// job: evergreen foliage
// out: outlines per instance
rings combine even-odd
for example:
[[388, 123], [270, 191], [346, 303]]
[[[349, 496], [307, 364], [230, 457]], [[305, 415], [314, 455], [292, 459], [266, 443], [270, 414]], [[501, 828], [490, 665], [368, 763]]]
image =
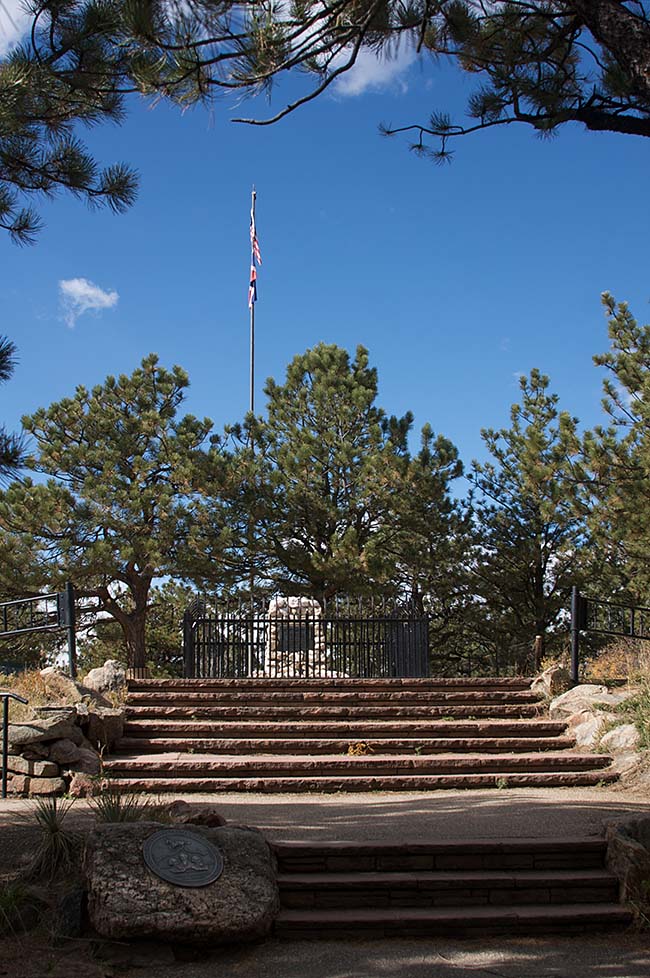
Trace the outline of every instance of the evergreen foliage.
[[[205, 450], [212, 423], [179, 414], [189, 379], [178, 366], [166, 371], [151, 354], [131, 376], [111, 377], [23, 420], [35, 446], [25, 463], [37, 476], [12, 482], [0, 495], [0, 594], [5, 599], [61, 589], [69, 578], [80, 596], [80, 658], [87, 667], [107, 657], [118, 657], [161, 674], [181, 673], [182, 613], [197, 595], [183, 580], [222, 596], [267, 598], [271, 593], [304, 594], [326, 602], [341, 595], [405, 600], [429, 618], [434, 674], [529, 671], [534, 638], [540, 635], [548, 653], [562, 649], [570, 589], [574, 583], [596, 596], [650, 604], [650, 326], [639, 326], [627, 307], [605, 294], [612, 348], [594, 360], [607, 371], [604, 407], [610, 423], [580, 436], [576, 419], [561, 409], [547, 377], [536, 369], [520, 381], [521, 397], [510, 409], [510, 426], [481, 432], [490, 458], [472, 465], [468, 498], [454, 498], [452, 490], [464, 471], [454, 444], [425, 424], [417, 453], [409, 450], [413, 416], [392, 417], [377, 405], [379, 379], [363, 346], [354, 354], [323, 342], [290, 361], [283, 384], [268, 380], [266, 414], [230, 427]], [[11, 656], [32, 661], [56, 648], [51, 634], [12, 643]], [[0, 379], [10, 375], [13, 346], [8, 348]]]
[[428, 120], [383, 131], [413, 133], [413, 149], [439, 163], [450, 159], [450, 143], [457, 137], [490, 128], [523, 123], [544, 136], [573, 121], [591, 130], [650, 136], [650, 4], [636, 0], [510, 0], [498, 3], [470, 0], [316, 0], [244, 2], [193, 0], [189, 3], [170, 3], [159, 0], [47, 0], [32, 4], [33, 20], [31, 36], [0, 63], [0, 224], [20, 243], [32, 241], [41, 224], [29, 201], [37, 194], [51, 195], [64, 188], [91, 203], [104, 203], [118, 212], [132, 204], [136, 193], [136, 174], [122, 163], [100, 168], [75, 134], [79, 125], [121, 120], [129, 93], [169, 99], [183, 107], [236, 89], [252, 95], [270, 91], [274, 78], [291, 69], [303, 71], [314, 81], [305, 94], [270, 118], [237, 120], [261, 124], [275, 121], [318, 96], [369, 51], [390, 59], [401, 45], [411, 45], [423, 56], [451, 58], [460, 70], [479, 79], [468, 101], [466, 121], [456, 122], [436, 107]]
[[581, 561], [585, 530], [578, 503], [578, 475], [580, 462], [576, 448], [576, 419], [558, 409], [558, 396], [548, 392], [549, 379], [537, 370], [520, 379], [521, 401], [511, 407], [509, 429], [485, 429], [481, 434], [493, 461], [473, 464], [470, 480], [475, 490], [476, 546], [471, 575], [473, 593], [480, 602], [479, 628], [485, 646], [505, 658], [530, 653], [536, 636], [542, 636], [543, 650], [549, 636], [558, 625], [558, 615], [568, 607], [570, 586], [581, 583]]
[[[410, 459], [407, 442], [413, 416], [389, 417], [377, 404], [377, 371], [369, 366], [367, 350], [358, 346], [354, 359], [338, 346], [322, 343], [294, 358], [288, 367], [284, 385], [270, 379], [264, 388], [268, 401], [266, 420], [249, 418], [244, 428], [228, 429], [236, 444], [225, 463], [221, 453], [205, 548], [210, 553], [210, 526], [219, 552], [234, 552], [228, 529], [237, 528], [240, 544], [239, 565], [233, 556], [229, 566], [238, 567], [240, 582], [254, 576], [257, 584], [286, 593], [303, 593], [325, 601], [337, 594], [413, 593], [414, 585], [406, 539], [409, 523], [426, 518], [408, 498], [417, 483], [431, 492], [426, 505], [440, 522], [427, 531], [431, 537], [453, 508], [447, 497], [449, 482], [462, 472], [455, 448], [443, 438], [435, 439], [428, 426], [423, 435], [423, 448], [417, 459]], [[194, 541], [194, 552], [202, 550]]]
[[594, 363], [606, 368], [603, 407], [610, 421], [608, 426], [599, 426], [585, 436], [584, 448], [589, 479], [585, 480], [585, 507], [589, 515], [590, 532], [600, 558], [600, 578], [607, 581], [609, 591], [642, 604], [650, 604], [650, 326], [639, 326], [625, 302], [618, 304], [612, 296], [605, 292], [603, 302], [609, 316], [610, 351], [594, 358]]
[[158, 365], [157, 357], [151, 354], [131, 376], [111, 377], [90, 391], [78, 386], [75, 395], [23, 419], [26, 431], [35, 439], [36, 448], [26, 465], [47, 481], [16, 481], [0, 494], [0, 586], [15, 588], [20, 581], [24, 593], [61, 590], [66, 580], [72, 580], [80, 597], [97, 599], [97, 610], [107, 612], [121, 625], [130, 662], [137, 667], [145, 665], [145, 628], [152, 581], [157, 577], [174, 572], [177, 554], [186, 533], [187, 501], [200, 487], [202, 445], [211, 428], [211, 421], [177, 416], [189, 379], [178, 366], [168, 371]]
[[[0, 482], [5, 481], [17, 473], [23, 463], [24, 443], [20, 436], [8, 432], [4, 426], [0, 426]], [[0, 384], [10, 379], [13, 374], [16, 363], [16, 348], [13, 342], [0, 335]]]

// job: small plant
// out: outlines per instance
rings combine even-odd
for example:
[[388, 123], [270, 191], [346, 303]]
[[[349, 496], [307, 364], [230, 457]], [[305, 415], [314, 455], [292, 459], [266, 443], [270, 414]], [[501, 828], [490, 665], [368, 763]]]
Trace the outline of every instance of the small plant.
[[154, 819], [157, 808], [149, 799], [135, 795], [124, 794], [113, 790], [107, 790], [90, 799], [90, 805], [98, 821], [106, 823], [115, 823], [141, 821], [147, 819]]
[[506, 777], [501, 776], [501, 777], [496, 778], [495, 783], [496, 788], [501, 790], [509, 788], [509, 783]]
[[41, 835], [32, 860], [26, 871], [27, 878], [44, 879], [50, 882], [57, 877], [68, 875], [76, 870], [79, 859], [81, 845], [79, 836], [64, 827], [64, 821], [73, 803], [72, 799], [61, 802], [57, 797], [38, 799], [33, 810], [33, 815], [41, 831]]
[[34, 906], [33, 898], [22, 882], [12, 881], [0, 887], [0, 935], [9, 935], [19, 933], [29, 928], [28, 914]]

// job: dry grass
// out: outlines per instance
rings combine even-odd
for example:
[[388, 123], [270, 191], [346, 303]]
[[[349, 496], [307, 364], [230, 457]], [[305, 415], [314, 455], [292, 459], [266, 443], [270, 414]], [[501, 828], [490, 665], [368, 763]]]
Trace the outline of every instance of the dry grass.
[[[9, 690], [20, 695], [29, 701], [26, 706], [15, 701], [10, 701], [10, 719], [14, 722], [24, 722], [34, 719], [36, 708], [46, 706], [68, 706], [89, 698], [83, 696], [66, 676], [54, 672], [43, 677], [38, 669], [33, 669], [0, 677], [0, 689]], [[124, 704], [127, 691], [125, 686], [122, 690], [105, 692], [102, 696], [114, 707], [121, 708]]]
[[595, 656], [586, 664], [585, 679], [590, 682], [606, 684], [611, 681], [625, 679], [634, 682], [645, 680], [650, 680], [650, 643], [643, 641], [622, 637], [609, 643]]
[[67, 679], [54, 673], [43, 677], [38, 669], [34, 669], [2, 677], [0, 681], [0, 689], [10, 690], [26, 698], [29, 702], [25, 705], [12, 701], [10, 705], [10, 714], [12, 721], [23, 722], [35, 718], [35, 707], [48, 706], [61, 706], [70, 704], [81, 699], [81, 695], [73, 693], [73, 688]]

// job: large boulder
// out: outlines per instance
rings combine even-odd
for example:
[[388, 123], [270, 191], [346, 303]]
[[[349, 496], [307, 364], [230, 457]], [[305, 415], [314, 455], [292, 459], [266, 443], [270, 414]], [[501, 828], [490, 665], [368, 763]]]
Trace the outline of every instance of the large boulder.
[[32, 777], [56, 777], [60, 773], [58, 764], [48, 760], [32, 760], [19, 755], [8, 755], [7, 771]]
[[556, 664], [545, 669], [531, 684], [531, 690], [534, 692], [549, 698], [557, 696], [570, 688], [572, 682], [570, 673], [562, 665]]
[[90, 670], [84, 680], [84, 685], [90, 689], [102, 694], [109, 692], [118, 692], [126, 685], [126, 670], [124, 666], [116, 660], [107, 660], [103, 666]]
[[607, 865], [610, 871], [617, 876], [621, 884], [620, 896], [622, 901], [630, 904], [635, 912], [643, 919], [650, 913], [650, 894], [647, 883], [650, 879], [650, 818], [643, 818], [624, 823], [610, 823], [607, 827]]
[[98, 693], [68, 675], [60, 667], [50, 666], [39, 671], [50, 702], [59, 701], [61, 705], [77, 704], [89, 699], [103, 699]]
[[216, 827], [225, 825], [227, 820], [216, 806], [209, 804], [190, 804], [184, 800], [178, 799], [165, 806], [163, 810], [164, 818], [172, 823], [180, 826], [187, 825], [200, 825], [208, 827]]
[[51, 745], [49, 753], [50, 759], [60, 765], [66, 767], [78, 760], [81, 756], [81, 752], [72, 739], [65, 738], [56, 741]]
[[51, 778], [29, 778], [29, 796], [60, 796], [64, 794], [66, 790], [66, 783], [64, 779], [60, 777], [55, 777]]
[[610, 719], [610, 715], [601, 711], [592, 712], [588, 710], [584, 710], [571, 716], [568, 721], [568, 729], [575, 739], [576, 747], [585, 748], [594, 748], [598, 746], [602, 733]]
[[143, 843], [163, 827], [159, 823], [137, 822], [100, 825], [88, 838], [84, 865], [88, 888], [88, 902], [90, 921], [99, 934], [111, 938], [151, 938], [165, 942], [224, 944], [262, 938], [269, 934], [273, 921], [280, 908], [274, 858], [264, 837], [256, 830], [239, 827], [209, 828], [189, 825], [186, 830], [210, 842], [221, 850], [224, 861], [224, 872], [214, 883], [198, 888], [181, 887], [161, 880], [148, 869], [143, 859]]
[[20, 748], [63, 738], [70, 738], [76, 736], [76, 712], [73, 707], [47, 711], [39, 710], [39, 716], [33, 721], [26, 723], [10, 724], [8, 741], [14, 753], [21, 753]]
[[111, 709], [95, 706], [91, 706], [88, 713], [86, 732], [88, 739], [93, 747], [99, 749], [104, 748], [110, 752], [117, 745], [123, 736], [124, 720], [124, 709]]
[[639, 747], [641, 738], [639, 731], [635, 725], [630, 723], [618, 725], [601, 737], [601, 747], [609, 753], [627, 753], [635, 750]]
[[67, 765], [68, 771], [92, 776], [100, 775], [102, 766], [100, 757], [96, 751], [84, 748], [78, 748], [78, 755], [77, 759]]
[[600, 709], [613, 709], [626, 699], [627, 693], [611, 693], [605, 685], [585, 684], [577, 686], [553, 699], [549, 707], [549, 712], [552, 719], [563, 719], [585, 710], [596, 711]]

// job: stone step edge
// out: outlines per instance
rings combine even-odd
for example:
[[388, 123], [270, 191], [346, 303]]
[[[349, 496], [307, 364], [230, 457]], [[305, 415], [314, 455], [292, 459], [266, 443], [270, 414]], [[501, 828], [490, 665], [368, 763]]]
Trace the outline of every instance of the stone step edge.
[[[552, 735], [564, 733], [567, 728], [566, 721], [532, 717], [519, 720], [510, 718], [494, 719], [488, 717], [477, 720], [411, 720], [406, 717], [395, 723], [363, 719], [339, 720], [247, 720], [223, 720], [219, 729], [225, 731], [230, 729], [275, 731], [296, 730], [302, 733], [316, 729], [327, 731], [330, 727], [362, 730], [396, 730], [399, 734], [429, 730], [443, 732], [461, 730], [476, 736], [476, 732], [509, 730], [514, 731], [526, 730], [548, 732]], [[126, 721], [124, 729], [133, 726], [141, 730], [158, 729], [161, 724], [167, 732], [184, 728], [214, 730], [213, 724], [205, 720], [161, 719], [143, 717]]]
[[157, 690], [153, 691], [129, 690], [128, 701], [132, 703], [145, 703], [157, 701], [164, 703], [185, 701], [194, 702], [211, 701], [239, 703], [243, 701], [254, 702], [261, 700], [266, 702], [335, 703], [388, 703], [395, 702], [407, 704], [423, 702], [432, 703], [508, 703], [512, 704], [538, 702], [544, 698], [530, 690], [458, 690], [454, 691], [432, 690], [390, 690], [374, 691], [324, 690], [320, 688], [316, 690], [197, 690]]
[[497, 754], [472, 754], [442, 753], [428, 756], [414, 755], [403, 756], [390, 754], [323, 754], [314, 759], [300, 754], [279, 756], [271, 753], [242, 757], [236, 753], [218, 755], [187, 752], [171, 752], [151, 755], [147, 753], [129, 754], [107, 758], [104, 763], [106, 769], [124, 768], [130, 764], [141, 765], [176, 765], [197, 766], [203, 763], [213, 765], [216, 757], [221, 764], [252, 766], [256, 764], [273, 765], [277, 763], [278, 768], [303, 767], [307, 764], [320, 767], [330, 765], [344, 769], [362, 765], [379, 768], [396, 763], [404, 765], [413, 770], [448, 763], [453, 766], [477, 764], [481, 766], [514, 763], [520, 768], [528, 764], [586, 764], [594, 767], [612, 764], [612, 755], [587, 752], [556, 751], [515, 754], [508, 752]]
[[275, 688], [296, 688], [302, 686], [309, 688], [317, 683], [323, 686], [357, 688], [366, 687], [370, 689], [403, 687], [452, 689], [461, 687], [481, 689], [486, 687], [501, 688], [530, 688], [535, 677], [484, 677], [468, 678], [456, 677], [447, 679], [431, 677], [362, 678], [303, 677], [258, 677], [254, 678], [172, 678], [127, 679], [128, 689], [175, 688], [197, 688], [202, 686], [212, 688], [233, 688], [252, 689], [264, 687]]
[[528, 888], [532, 886], [582, 888], [619, 886], [618, 878], [603, 868], [579, 868], [558, 869], [499, 869], [413, 870], [323, 871], [280, 871], [276, 877], [280, 889], [332, 891], [380, 888], [431, 889], [439, 886], [443, 889], [461, 889], [471, 886], [481, 889], [490, 888]]
[[364, 842], [340, 840], [314, 841], [271, 839], [269, 844], [279, 858], [316, 856], [362, 856], [375, 855], [382, 856], [454, 854], [464, 853], [479, 854], [526, 853], [532, 851], [544, 854], [549, 852], [570, 853], [577, 852], [606, 854], [607, 842], [603, 837], [568, 836], [528, 837], [521, 836], [495, 839], [475, 838], [459, 838], [424, 842], [419, 840], [398, 842]]
[[632, 914], [624, 907], [615, 903], [579, 904], [533, 904], [514, 907], [507, 905], [499, 907], [423, 908], [358, 908], [281, 910], [273, 925], [276, 936], [283, 936], [283, 932], [309, 930], [325, 936], [328, 927], [342, 933], [364, 928], [388, 928], [397, 931], [424, 926], [431, 927], [457, 928], [464, 931], [484, 927], [509, 927], [550, 926], [594, 924], [624, 926], [632, 922]]
[[138, 705], [126, 703], [126, 712], [129, 717], [176, 717], [190, 716], [219, 719], [223, 717], [265, 717], [271, 720], [275, 717], [293, 717], [298, 713], [303, 717], [354, 719], [392, 718], [433, 719], [447, 716], [452, 718], [485, 720], [514, 718], [531, 719], [541, 714], [541, 703], [496, 704], [492, 706], [470, 705], [429, 706], [422, 704], [406, 706], [375, 706], [363, 703], [358, 709], [354, 706], [316, 705], [303, 703], [265, 704], [245, 704], [221, 706], [220, 703], [170, 706], [163, 703]]
[[[422, 754], [452, 751], [456, 752], [481, 751], [486, 753], [517, 752], [569, 749], [575, 746], [575, 739], [567, 736], [542, 738], [408, 738], [400, 740], [383, 739], [368, 737], [363, 740], [374, 752], [389, 753], [415, 751], [419, 748]], [[233, 752], [266, 753], [296, 751], [296, 738], [202, 738], [188, 736], [184, 738], [160, 737], [122, 737], [118, 747], [120, 753], [146, 748], [149, 752], [195, 750], [200, 744], [202, 753], [219, 753], [229, 747]], [[346, 753], [349, 747], [354, 744], [354, 739], [306, 738], [299, 741], [300, 753]]]
[[494, 773], [487, 775], [445, 775], [342, 777], [320, 777], [184, 778], [107, 778], [108, 790], [136, 792], [181, 794], [194, 791], [203, 793], [224, 792], [286, 793], [290, 794], [347, 792], [364, 794], [369, 791], [415, 792], [437, 790], [493, 790], [538, 787], [591, 787], [618, 781], [618, 773], [605, 770], [600, 771], [526, 774]]

